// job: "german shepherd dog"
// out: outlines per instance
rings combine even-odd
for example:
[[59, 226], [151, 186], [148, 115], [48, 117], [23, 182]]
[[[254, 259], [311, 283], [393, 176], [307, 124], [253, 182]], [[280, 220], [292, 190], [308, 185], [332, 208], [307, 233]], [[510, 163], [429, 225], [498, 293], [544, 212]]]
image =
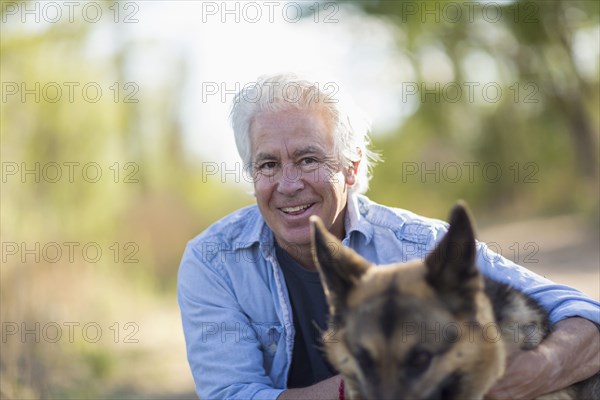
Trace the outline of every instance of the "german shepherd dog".
[[[472, 226], [466, 207], [459, 203], [452, 210], [448, 233], [426, 259], [378, 267], [374, 267], [328, 232], [318, 217], [311, 217], [313, 256], [320, 274], [330, 309], [330, 328], [323, 337], [325, 351], [329, 361], [344, 377], [346, 397], [353, 399], [480, 399], [503, 374], [508, 355], [517, 349], [534, 349], [549, 333], [548, 315], [535, 301], [509, 286], [484, 278], [475, 265], [476, 245]], [[600, 373], [587, 380], [542, 398], [581, 399], [600, 398]]]

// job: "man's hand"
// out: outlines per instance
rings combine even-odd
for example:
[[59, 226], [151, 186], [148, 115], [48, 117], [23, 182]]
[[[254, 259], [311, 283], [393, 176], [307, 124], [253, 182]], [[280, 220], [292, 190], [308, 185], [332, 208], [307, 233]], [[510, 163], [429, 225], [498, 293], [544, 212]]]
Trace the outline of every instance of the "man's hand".
[[569, 318], [556, 324], [552, 333], [535, 349], [528, 351], [520, 351], [509, 358], [505, 374], [492, 388], [486, 396], [487, 399], [529, 399], [564, 388], [593, 375], [600, 370], [600, 330], [591, 322], [582, 318]]

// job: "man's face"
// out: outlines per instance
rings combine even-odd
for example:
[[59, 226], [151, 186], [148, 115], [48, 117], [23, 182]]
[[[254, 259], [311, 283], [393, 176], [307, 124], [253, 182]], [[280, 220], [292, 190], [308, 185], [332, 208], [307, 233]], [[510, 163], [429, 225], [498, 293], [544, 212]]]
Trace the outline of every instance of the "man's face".
[[310, 215], [318, 215], [333, 234], [341, 238], [344, 233], [344, 215], [347, 199], [348, 184], [354, 184], [354, 170], [339, 161], [334, 150], [334, 140], [332, 130], [324, 114], [318, 110], [293, 110], [262, 113], [256, 116], [251, 125], [250, 132], [251, 151], [254, 175], [254, 187], [258, 206], [266, 222], [273, 231], [278, 243], [283, 246], [305, 246], [310, 244], [310, 234], [309, 219]]

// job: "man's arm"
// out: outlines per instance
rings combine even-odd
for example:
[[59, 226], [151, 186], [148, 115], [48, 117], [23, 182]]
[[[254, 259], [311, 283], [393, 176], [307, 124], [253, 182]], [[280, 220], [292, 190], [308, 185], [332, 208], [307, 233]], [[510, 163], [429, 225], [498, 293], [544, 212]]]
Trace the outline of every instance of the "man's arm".
[[528, 399], [561, 389], [592, 376], [600, 370], [600, 331], [594, 323], [582, 318], [568, 318], [557, 323], [552, 333], [535, 349], [516, 353], [509, 361], [504, 377], [495, 384], [485, 398], [491, 399], [519, 399], [523, 398]]
[[[201, 399], [234, 398], [246, 399], [259, 398], [275, 398], [283, 391], [273, 387], [273, 382], [266, 373], [263, 365], [265, 357], [274, 357], [264, 353], [265, 347], [270, 348], [280, 340], [284, 340], [280, 332], [272, 331], [255, 334], [254, 330], [261, 327], [252, 323], [240, 308], [232, 289], [225, 278], [207, 262], [204, 262], [197, 246], [188, 245], [184, 254], [178, 274], [178, 300], [180, 306], [188, 359], [198, 395]], [[272, 343], [261, 343], [268, 339]]]
[[507, 284], [523, 292], [537, 301], [549, 314], [550, 323], [554, 326], [554, 332], [535, 349], [514, 354], [509, 361], [505, 375], [492, 389], [489, 394], [490, 398], [526, 398], [560, 389], [590, 376], [599, 370], [600, 335], [595, 324], [600, 324], [600, 303], [586, 296], [574, 288], [555, 283], [520, 266], [493, 252], [484, 243], [478, 243], [478, 265], [481, 271], [490, 278]]
[[339, 397], [339, 390], [341, 379], [341, 375], [337, 375], [308, 387], [295, 389], [289, 389], [281, 393], [277, 399], [278, 400], [302, 400], [306, 399], [319, 400], [337, 400]]

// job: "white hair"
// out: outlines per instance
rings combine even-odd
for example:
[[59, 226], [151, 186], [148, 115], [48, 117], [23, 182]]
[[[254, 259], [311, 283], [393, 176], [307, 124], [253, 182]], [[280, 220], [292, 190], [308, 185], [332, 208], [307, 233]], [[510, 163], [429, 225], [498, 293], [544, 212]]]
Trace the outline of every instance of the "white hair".
[[338, 84], [330, 82], [321, 85], [317, 82], [302, 78], [294, 74], [261, 75], [256, 82], [247, 85], [235, 96], [230, 114], [230, 118], [234, 133], [238, 152], [246, 168], [250, 168], [252, 164], [249, 133], [251, 125], [255, 117], [262, 112], [274, 112], [295, 109], [305, 110], [312, 109], [324, 110], [333, 129], [334, 145], [339, 161], [345, 166], [350, 166], [355, 162], [360, 161], [357, 172], [355, 184], [350, 188], [356, 193], [365, 193], [368, 187], [372, 165], [380, 160], [379, 156], [368, 148], [370, 141], [369, 137], [370, 123], [357, 109], [353, 109], [351, 114], [349, 102], [342, 102], [340, 98], [334, 96], [339, 92]]

